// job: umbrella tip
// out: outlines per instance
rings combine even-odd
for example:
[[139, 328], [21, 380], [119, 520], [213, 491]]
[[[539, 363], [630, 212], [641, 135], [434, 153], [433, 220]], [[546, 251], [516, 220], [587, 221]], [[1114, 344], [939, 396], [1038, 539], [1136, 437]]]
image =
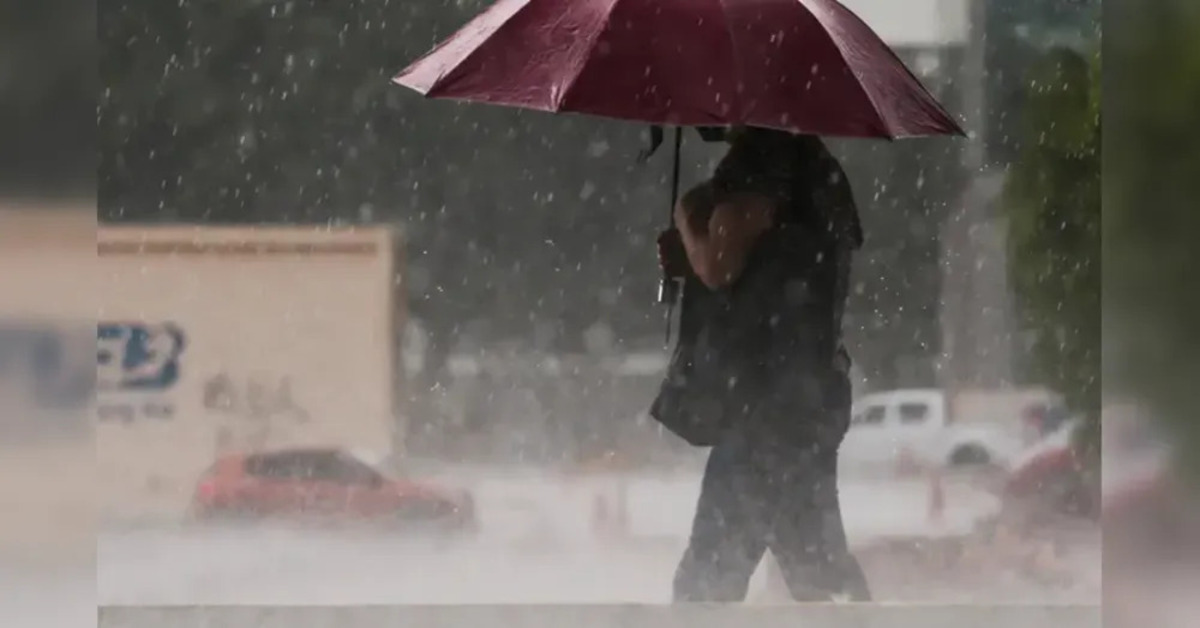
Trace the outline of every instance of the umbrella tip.
[[953, 117], [947, 116], [950, 122], [953, 126], [956, 131], [955, 135], [965, 138], [969, 138], [970, 134], [966, 131], [961, 121]]
[[423, 96], [428, 96], [430, 91], [431, 86], [424, 85], [418, 80], [414, 81], [410, 74], [409, 69], [405, 70], [391, 78], [389, 82], [392, 84], [407, 88], [412, 90]]

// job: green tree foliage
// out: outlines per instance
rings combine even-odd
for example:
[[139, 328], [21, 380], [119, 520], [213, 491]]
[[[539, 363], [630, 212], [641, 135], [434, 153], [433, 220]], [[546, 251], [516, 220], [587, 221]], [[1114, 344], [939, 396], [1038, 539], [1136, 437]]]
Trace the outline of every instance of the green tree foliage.
[[1062, 48], [1049, 51], [1038, 63], [1030, 77], [1023, 146], [1008, 183], [1006, 204], [1010, 223], [1010, 273], [1016, 291], [1023, 325], [1034, 334], [1030, 377], [1063, 393], [1072, 407], [1095, 422], [1100, 414], [1101, 358], [1101, 151], [1099, 55], [1092, 62], [1077, 52]]
[[984, 0], [986, 4], [987, 35], [985, 45], [988, 69], [985, 80], [989, 105], [987, 114], [989, 157], [993, 163], [1012, 163], [1017, 160], [1026, 138], [1022, 132], [1026, 97], [1029, 90], [1027, 80], [1030, 69], [1046, 51], [1058, 47], [1067, 47], [1081, 50], [1093, 47], [1098, 40], [1102, 11], [1102, 0]]
[[1190, 0], [1144, 0], [1111, 3], [1112, 18], [1124, 26], [1106, 38], [1107, 50], [1121, 65], [1114, 65], [1107, 83], [1106, 119], [1111, 123], [1110, 144], [1115, 147], [1106, 154], [1104, 189], [1105, 314], [1108, 376], [1116, 393], [1133, 394], [1147, 402], [1154, 416], [1162, 420], [1180, 445], [1180, 461], [1198, 472], [1200, 459], [1190, 453], [1200, 450], [1200, 422], [1197, 418], [1197, 384], [1200, 380], [1200, 252], [1193, 235], [1200, 231], [1200, 124], [1200, 37], [1200, 4]]

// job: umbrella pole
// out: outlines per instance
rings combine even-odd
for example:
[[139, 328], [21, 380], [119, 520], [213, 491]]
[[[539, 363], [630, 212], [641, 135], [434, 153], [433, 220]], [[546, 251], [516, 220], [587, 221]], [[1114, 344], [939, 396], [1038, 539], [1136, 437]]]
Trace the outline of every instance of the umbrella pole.
[[[668, 224], [674, 228], [674, 210], [679, 197], [681, 166], [682, 127], [676, 127], [675, 130], [672, 171], [670, 204], [668, 208]], [[680, 281], [665, 276], [661, 279], [660, 288], [660, 302], [667, 304], [665, 342], [669, 346], [672, 333], [672, 322], [675, 304], [677, 303], [682, 286]]]
[[677, 203], [679, 195], [681, 168], [682, 127], [676, 127], [675, 131], [673, 157], [672, 179], [671, 186], [671, 203], [669, 209], [669, 223], [673, 224], [674, 209]]

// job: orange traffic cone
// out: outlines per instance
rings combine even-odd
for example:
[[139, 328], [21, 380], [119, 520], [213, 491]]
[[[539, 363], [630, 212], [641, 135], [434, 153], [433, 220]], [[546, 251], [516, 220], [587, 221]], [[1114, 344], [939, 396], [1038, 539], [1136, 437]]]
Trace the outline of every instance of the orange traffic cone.
[[894, 470], [897, 477], [906, 478], [914, 478], [920, 476], [921, 466], [912, 450], [908, 448], [902, 448], [897, 453], [895, 459], [895, 466]]
[[616, 487], [617, 492], [616, 497], [615, 530], [618, 534], [623, 534], [628, 530], [629, 518], [625, 488], [623, 483]]
[[608, 519], [608, 509], [607, 502], [602, 494], [598, 492], [595, 495], [593, 502], [593, 525], [600, 526], [606, 524]]
[[945, 507], [945, 495], [940, 471], [935, 470], [930, 473], [929, 480], [928, 511], [928, 518], [931, 523], [941, 523], [944, 521]]
[[597, 492], [593, 500], [592, 517], [592, 525], [593, 531], [599, 538], [610, 538], [613, 534], [613, 528], [612, 513], [607, 500], [602, 492]]
[[594, 532], [598, 537], [611, 539], [621, 536], [627, 528], [628, 520], [627, 508], [621, 490], [617, 489], [616, 495], [611, 491], [599, 490], [595, 493], [592, 509], [592, 527]]

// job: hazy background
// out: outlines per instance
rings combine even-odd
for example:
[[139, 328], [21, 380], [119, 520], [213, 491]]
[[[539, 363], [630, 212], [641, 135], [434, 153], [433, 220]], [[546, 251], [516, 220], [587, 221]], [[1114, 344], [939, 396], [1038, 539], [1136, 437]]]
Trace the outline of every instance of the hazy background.
[[[665, 151], [646, 167], [633, 164], [643, 141], [635, 126], [427, 102], [388, 85], [385, 79], [480, 8], [476, 3], [291, 2], [196, 3], [106, 2], [55, 2], [4, 2], [0, 16], [0, 181], [9, 206], [54, 209], [97, 201], [100, 221], [341, 223], [380, 222], [401, 225], [411, 243], [409, 301], [431, 340], [422, 381], [437, 382], [450, 355], [512, 342], [523, 351], [583, 352], [620, 350], [653, 349], [661, 342], [662, 316], [653, 304], [652, 234], [666, 220]], [[944, 139], [900, 144], [838, 143], [858, 192], [870, 236], [848, 330], [869, 386], [884, 387], [959, 377], [970, 380], [1025, 379], [1034, 343], [1010, 316], [1000, 339], [1011, 355], [969, 377], [943, 365], [945, 335], [983, 336], [944, 328], [939, 235], [971, 190], [987, 199], [1001, 194], [991, 175], [1017, 160], [1028, 136], [1020, 132], [1032, 55], [1052, 44], [1077, 45], [1091, 36], [1094, 17], [1081, 2], [991, 2], [981, 50], [945, 45], [900, 51], [951, 108], [984, 130], [982, 151]], [[1136, 395], [1151, 402], [1156, 420], [1178, 435], [1186, 453], [1199, 446], [1193, 387], [1199, 374], [1193, 232], [1200, 160], [1194, 112], [1200, 108], [1200, 8], [1189, 0], [1111, 0], [1106, 3], [1104, 199], [1105, 392]], [[7, 561], [9, 580], [36, 569], [44, 596], [24, 596], [35, 612], [70, 607], [87, 621], [87, 594], [49, 586], [59, 575], [35, 557], [69, 549], [86, 570], [93, 557], [84, 545], [46, 539], [23, 546], [28, 562]], [[5, 452], [9, 478], [41, 473], [60, 483], [64, 502], [87, 511], [83, 467]], [[700, 177], [716, 155], [692, 142], [690, 177]], [[1137, 591], [1153, 603], [1166, 587]], [[88, 517], [72, 514], [82, 533], [87, 538]], [[1136, 581], [1113, 579], [1116, 594]]]
[[[654, 236], [667, 222], [669, 150], [642, 166], [634, 158], [646, 146], [645, 128], [625, 123], [423, 100], [389, 83], [390, 77], [482, 8], [480, 2], [298, 2], [198, 3], [129, 2], [100, 6], [99, 216], [102, 223], [394, 224], [404, 233], [409, 332], [422, 341], [420, 362], [407, 373], [416, 391], [448, 387], [450, 356], [502, 352], [504, 362], [537, 362], [544, 355], [582, 356], [583, 361], [662, 349], [666, 314], [655, 303]], [[1095, 48], [1097, 3], [985, 2], [977, 37], [965, 9], [916, 15], [861, 1], [871, 10], [902, 56], [951, 110], [966, 117], [980, 141], [834, 142], [846, 161], [868, 232], [845, 325], [864, 386], [874, 389], [955, 384], [999, 385], [1032, 383], [1036, 376], [1027, 361], [1034, 331], [1020, 320], [1006, 276], [1002, 191], [1003, 173], [1017, 156], [1028, 134], [1022, 125], [1031, 67], [1050, 47]], [[721, 151], [688, 136], [685, 183], [707, 175]], [[618, 422], [642, 410], [649, 388], [594, 422]], [[428, 405], [414, 415], [434, 422], [439, 409]]]

